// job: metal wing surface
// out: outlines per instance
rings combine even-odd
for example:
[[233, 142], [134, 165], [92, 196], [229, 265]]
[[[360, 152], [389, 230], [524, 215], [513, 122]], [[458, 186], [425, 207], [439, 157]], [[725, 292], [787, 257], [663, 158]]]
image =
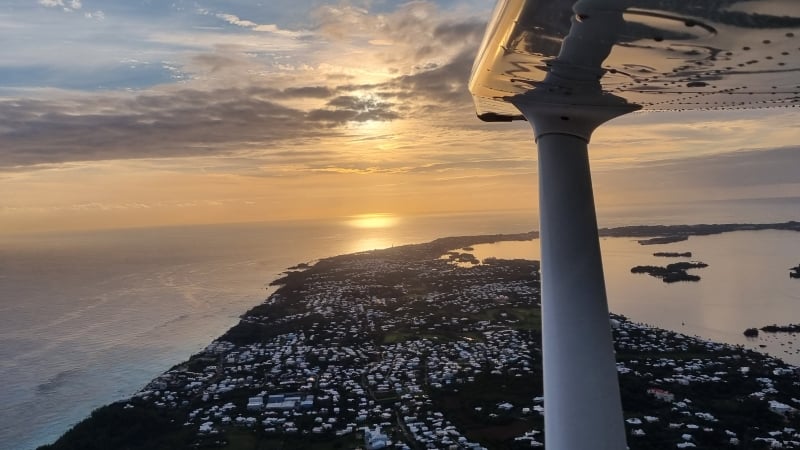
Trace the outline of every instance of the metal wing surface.
[[656, 110], [750, 109], [754, 108], [797, 107], [800, 103], [800, 0], [579, 0], [499, 0], [474, 65], [469, 85], [479, 118], [489, 121], [524, 119], [512, 102], [524, 96], [527, 101], [564, 106], [599, 107], [627, 105], [632, 109]]

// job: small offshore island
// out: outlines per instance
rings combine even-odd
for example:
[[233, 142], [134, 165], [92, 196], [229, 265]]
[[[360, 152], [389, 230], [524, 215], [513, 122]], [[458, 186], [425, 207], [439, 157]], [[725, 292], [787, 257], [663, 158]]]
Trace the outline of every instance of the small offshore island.
[[[259, 449], [427, 449], [517, 449], [543, 446], [543, 418], [539, 286], [539, 265], [537, 261], [490, 259], [474, 265], [467, 255], [471, 245], [500, 241], [533, 239], [537, 233], [446, 238], [426, 243], [327, 258], [312, 265], [297, 265], [275, 284], [282, 286], [265, 301], [243, 315], [240, 322], [202, 351], [164, 373], [130, 398], [98, 409], [45, 449], [169, 449], [194, 448]], [[764, 354], [656, 328], [611, 315], [629, 446], [633, 450], [687, 448], [726, 449], [800, 448], [800, 383], [797, 368]]]
[[699, 276], [687, 273], [688, 269], [695, 269], [708, 267], [708, 264], [701, 262], [693, 261], [691, 262], [680, 262], [669, 264], [665, 267], [648, 265], [644, 266], [636, 266], [631, 269], [631, 273], [644, 273], [656, 278], [660, 278], [664, 283], [672, 283], [682, 281], [690, 281], [695, 282], [700, 280]]
[[691, 258], [692, 256], [692, 252], [656, 252], [652, 255], [657, 257], [678, 258], [683, 257], [687, 258]]
[[[774, 324], [761, 327], [760, 330], [767, 333], [789, 333], [793, 335], [800, 332], [800, 324], [795, 324], [781, 325]], [[742, 333], [747, 337], [755, 337], [759, 336], [759, 328], [751, 327], [753, 328], [748, 328]]]

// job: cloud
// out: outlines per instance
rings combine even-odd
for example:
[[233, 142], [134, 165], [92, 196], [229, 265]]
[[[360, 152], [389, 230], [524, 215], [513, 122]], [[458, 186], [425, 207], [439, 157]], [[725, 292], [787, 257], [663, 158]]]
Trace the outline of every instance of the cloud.
[[[341, 93], [367, 93], [393, 105], [392, 115], [385, 117], [420, 117], [450, 121], [449, 115], [461, 115], [474, 125], [471, 97], [467, 88], [471, 68], [485, 28], [485, 22], [470, 16], [454, 17], [450, 14], [443, 14], [433, 3], [417, 1], [403, 4], [388, 14], [371, 14], [365, 9], [347, 5], [325, 6], [318, 9], [318, 31], [347, 49], [339, 59], [358, 59], [364, 68], [373, 65], [377, 68], [375, 77], [384, 80], [363, 84], [364, 77], [353, 77], [353, 81], [363, 81], [359, 84], [338, 85], [337, 90]], [[313, 114], [335, 121], [355, 116], [351, 107], [350, 114], [340, 111], [335, 113], [322, 109]]]
[[476, 158], [478, 159], [466, 159], [459, 161], [455, 161], [423, 165], [408, 171], [418, 173], [444, 173], [453, 171], [460, 172], [464, 170], [471, 169], [496, 173], [501, 172], [509, 173], [516, 172], [528, 173], [532, 171], [533, 166], [531, 158], [523, 159], [497, 158], [496, 159]]
[[201, 67], [203, 73], [217, 74], [221, 72], [234, 71], [240, 71], [244, 67], [250, 66], [250, 63], [238, 55], [221, 52], [216, 53], [204, 53], [198, 54], [192, 57], [192, 63], [193, 67]]
[[[267, 39], [257, 37], [262, 33], [225, 34], [215, 31], [195, 34], [157, 28], [147, 38], [155, 44], [186, 45], [183, 61], [171, 61], [169, 67], [182, 72], [184, 82], [129, 92], [66, 93], [62, 91], [43, 91], [37, 96], [0, 99], [0, 168], [7, 170], [35, 165], [104, 160], [251, 155], [260, 152], [263, 158], [300, 141], [347, 136], [354, 142], [364, 137], [348, 129], [349, 124], [410, 118], [452, 126], [448, 118], [454, 107], [472, 122], [471, 102], [465, 86], [483, 25], [471, 17], [446, 17], [430, 2], [409, 2], [386, 14], [371, 14], [367, 10], [345, 6], [320, 8], [326, 13], [315, 31], [329, 37], [313, 37], [314, 44], [285, 35]], [[362, 74], [320, 70], [330, 53], [344, 45], [338, 39], [348, 40], [362, 35], [394, 43], [391, 47], [369, 45], [366, 40], [353, 40], [364, 58], [351, 60], [356, 70], [370, 63], [382, 71], [391, 60], [397, 70], [382, 81], [341, 84], [344, 80], [363, 81]], [[200, 15], [215, 17], [235, 26], [254, 31], [262, 24], [231, 14], [204, 12]], [[387, 134], [374, 144], [394, 138]]]
[[392, 110], [393, 104], [381, 100], [375, 97], [362, 97], [347, 95], [335, 97], [327, 103], [328, 109], [316, 109], [309, 112], [308, 118], [312, 120], [316, 120], [338, 124], [349, 122], [363, 122], [371, 120], [380, 121], [388, 121], [397, 119], [401, 116], [396, 112]]
[[328, 98], [334, 95], [334, 90], [325, 86], [307, 86], [303, 87], [293, 87], [287, 88], [276, 94], [277, 97], [282, 98]]
[[65, 11], [69, 12], [81, 9], [82, 7], [82, 2], [79, 0], [70, 0], [66, 1], [62, 0], [38, 0], [39, 4], [46, 7], [61, 8]]
[[35, 100], [0, 101], [0, 139], [4, 144], [0, 154], [0, 166], [4, 167], [73, 161], [152, 158], [214, 154], [229, 154], [237, 150], [270, 146], [288, 139], [311, 138], [326, 128], [313, 123], [303, 111], [279, 105], [269, 99], [272, 90], [248, 89], [219, 89], [211, 91], [184, 89], [161, 93], [150, 93], [132, 96], [81, 97], [57, 101]]
[[248, 20], [242, 19], [235, 15], [223, 13], [217, 13], [216, 17], [225, 21], [228, 23], [239, 27], [246, 28], [259, 32], [264, 32], [291, 37], [296, 37], [307, 36], [309, 32], [300, 32], [281, 29], [276, 24], [261, 24]]
[[373, 174], [387, 174], [404, 173], [402, 169], [381, 168], [375, 167], [342, 167], [326, 166], [328, 167], [311, 168], [310, 172], [320, 173], [343, 174], [367, 175]]
[[100, 10], [96, 10], [98, 11], [84, 13], [84, 17], [88, 19], [91, 19], [101, 21], [105, 20], [105, 13]]
[[323, 5], [315, 10], [313, 14], [316, 24], [317, 30], [330, 37], [340, 39], [358, 34], [367, 34], [374, 31], [378, 28], [380, 20], [374, 16], [369, 14], [368, 10], [364, 8], [359, 8], [352, 5]]
[[321, 109], [309, 111], [308, 118], [311, 120], [334, 124], [342, 124], [350, 122], [383, 121], [397, 119], [399, 115], [391, 111], [382, 111], [378, 110], [366, 111], [361, 111], [342, 109], [331, 110]]
[[428, 63], [443, 64], [467, 49], [474, 52], [479, 45], [486, 22], [455, 10], [440, 11], [435, 3], [426, 1], [412, 1], [400, 4], [394, 11], [383, 14], [370, 13], [367, 9], [348, 5], [327, 5], [319, 7], [313, 14], [316, 24], [316, 31], [329, 39], [362, 48], [364, 43], [371, 47], [370, 56], [385, 66], [392, 67], [400, 73], [407, 73], [415, 67], [423, 66]]
[[471, 68], [474, 58], [475, 51], [466, 50], [459, 54], [452, 60], [443, 65], [409, 75], [400, 76], [385, 85], [388, 87], [396, 89], [405, 96], [412, 96], [422, 100], [428, 99], [425, 103], [429, 106], [434, 106], [440, 102], [455, 103], [472, 106], [471, 97], [467, 88]]
[[[343, 115], [350, 117], [345, 121], [360, 122], [365, 122], [368, 120], [374, 120], [383, 121], [396, 119], [400, 117], [396, 112], [392, 111], [392, 104], [382, 100], [374, 96], [362, 97], [350, 95], [342, 95], [333, 99], [328, 102], [328, 106], [341, 117]], [[314, 110], [308, 115], [319, 114], [323, 116], [325, 111], [319, 110]]]
[[358, 50], [350, 51], [366, 65], [371, 63], [393, 74], [383, 81], [368, 84], [341, 86], [342, 90], [364, 90], [387, 99], [394, 99], [397, 111], [410, 115], [418, 114], [430, 117], [435, 110], [439, 116], [444, 110], [443, 101], [451, 111], [455, 105], [460, 114], [472, 108], [472, 102], [467, 87], [473, 61], [485, 29], [485, 21], [466, 14], [440, 11], [433, 2], [414, 1], [403, 4], [387, 14], [370, 14], [367, 10], [348, 5], [324, 6], [317, 10], [318, 31], [330, 39], [355, 45]]
[[[292, 141], [296, 143], [327, 136], [332, 137], [340, 135], [338, 127], [354, 122], [395, 120], [400, 117], [393, 104], [375, 96], [334, 95], [335, 89], [318, 86], [298, 86], [282, 90], [256, 86], [204, 90], [188, 88], [153, 91], [135, 94], [77, 95], [52, 99], [22, 99], [0, 100], [0, 167], [7, 170], [15, 167], [83, 161], [235, 155], [256, 151], [266, 157]], [[284, 105], [279, 102], [306, 98], [326, 99], [325, 108], [302, 109]]]
[[242, 27], [249, 28], [253, 28], [259, 25], [247, 20], [243, 20], [236, 16], [231, 14], [223, 14], [219, 13], [221, 14], [216, 14], [216, 17], [222, 19], [231, 24]]

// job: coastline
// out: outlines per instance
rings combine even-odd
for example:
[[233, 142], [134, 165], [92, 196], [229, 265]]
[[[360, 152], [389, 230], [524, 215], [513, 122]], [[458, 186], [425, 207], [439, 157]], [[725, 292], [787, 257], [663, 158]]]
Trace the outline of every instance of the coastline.
[[[509, 240], [526, 240], [535, 237], [533, 232], [513, 235], [471, 236], [454, 237], [438, 239], [426, 244], [418, 244], [382, 250], [364, 252], [347, 255], [343, 255], [322, 259], [314, 265], [303, 270], [290, 272], [280, 280], [282, 285], [274, 295], [279, 298], [293, 289], [298, 289], [308, 277], [320, 271], [330, 270], [335, 264], [357, 262], [361, 258], [379, 256], [380, 259], [390, 261], [405, 258], [409, 260], [421, 260], [440, 256], [448, 250], [453, 250], [472, 245]], [[242, 321], [222, 336], [218, 341], [236, 342], [244, 336], [250, 335], [254, 328], [262, 328], [268, 324], [256, 325], [250, 318], [264, 315], [264, 304], [255, 307], [243, 315]], [[270, 334], [280, 331], [290, 332], [291, 326], [283, 327], [278, 324], [269, 323]], [[700, 235], [706, 235], [709, 229], [705, 226], [699, 226], [693, 230]], [[627, 233], [639, 233], [629, 227], [625, 227]], [[685, 228], [681, 227], [682, 232], [687, 232]], [[269, 313], [265, 317], [272, 317]], [[788, 224], [797, 224], [795, 221]], [[267, 306], [266, 311], [270, 310]], [[776, 224], [782, 226], [785, 224]]]

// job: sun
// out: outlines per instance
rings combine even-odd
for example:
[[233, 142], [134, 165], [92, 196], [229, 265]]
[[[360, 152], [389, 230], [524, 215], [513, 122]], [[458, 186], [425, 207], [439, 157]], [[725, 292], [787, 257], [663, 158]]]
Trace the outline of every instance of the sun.
[[390, 129], [390, 124], [388, 121], [376, 120], [368, 120], [356, 123], [353, 127], [359, 131], [373, 135], [378, 134], [382, 134], [386, 132]]

